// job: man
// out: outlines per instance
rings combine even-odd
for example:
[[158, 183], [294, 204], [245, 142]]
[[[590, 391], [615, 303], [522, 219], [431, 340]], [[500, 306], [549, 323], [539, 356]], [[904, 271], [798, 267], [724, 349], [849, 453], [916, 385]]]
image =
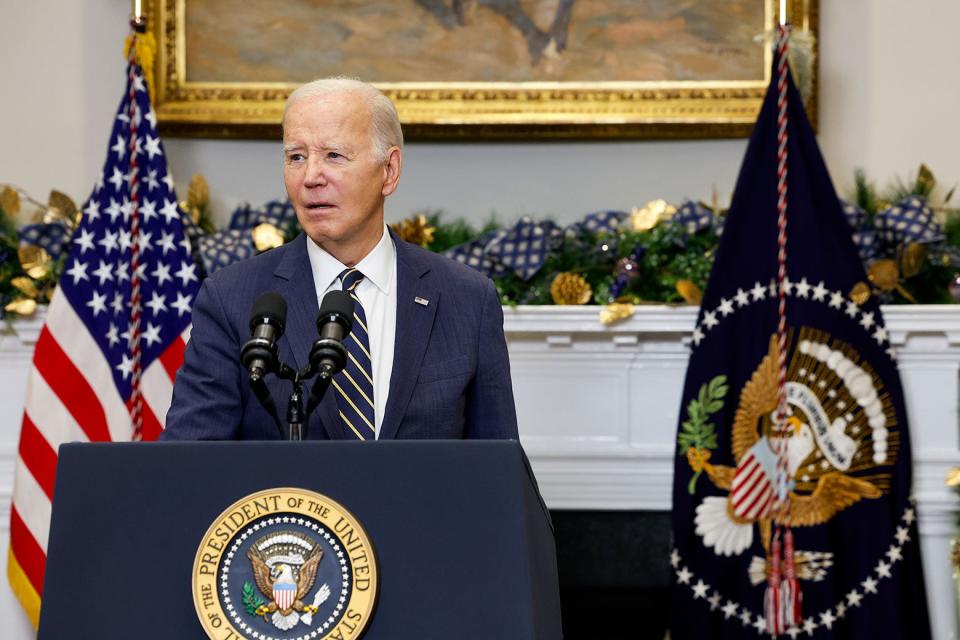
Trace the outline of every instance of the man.
[[[249, 318], [254, 300], [268, 290], [281, 294], [289, 306], [285, 333], [278, 343], [280, 360], [300, 369], [306, 362], [311, 343], [318, 338], [316, 323], [320, 301], [329, 290], [345, 288], [355, 295], [354, 329], [344, 342], [350, 355], [344, 372], [338, 374], [308, 424], [311, 439], [476, 438], [518, 438], [500, 302], [491, 281], [471, 269], [393, 237], [384, 223], [384, 200], [397, 189], [402, 166], [402, 132], [394, 104], [377, 89], [359, 81], [337, 78], [314, 81], [297, 89], [288, 99], [283, 119], [284, 181], [304, 233], [291, 243], [217, 272], [205, 281], [194, 305], [192, 334], [176, 384], [162, 439], [276, 439], [277, 427], [250, 390], [246, 371], [239, 361], [241, 346], [250, 337]], [[267, 376], [268, 389], [283, 418], [292, 383]]]

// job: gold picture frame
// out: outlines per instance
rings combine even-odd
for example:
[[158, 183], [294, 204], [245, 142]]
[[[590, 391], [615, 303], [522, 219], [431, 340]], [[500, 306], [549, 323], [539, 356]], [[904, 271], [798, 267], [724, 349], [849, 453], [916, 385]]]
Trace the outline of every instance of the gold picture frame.
[[[770, 46], [755, 45], [762, 57], [762, 77], [742, 79], [628, 81], [620, 80], [499, 82], [495, 81], [392, 81], [375, 83], [396, 103], [408, 140], [521, 139], [708, 138], [749, 136], [770, 77]], [[176, 136], [235, 138], [279, 138], [279, 123], [286, 97], [303, 80], [282, 80], [283, 69], [271, 68], [270, 79], [198, 79], [188, 76], [188, 58], [222, 65], [215, 73], [226, 76], [237, 66], [229, 55], [195, 54], [189, 43], [238, 42], [219, 22], [205, 28], [216, 29], [215, 38], [187, 34], [188, 0], [145, 0], [148, 23], [158, 42], [155, 71], [154, 103], [163, 133]], [[817, 123], [818, 0], [788, 0], [788, 13], [796, 31], [802, 31], [806, 45], [805, 101], [810, 122]], [[763, 30], [768, 38], [776, 25], [777, 0], [754, 0], [762, 5]], [[477, 0], [432, 0], [431, 6], [477, 5]], [[232, 16], [256, 4], [232, 2]], [[403, 0], [413, 9], [423, 12], [424, 0]], [[715, 0], [704, 0], [704, 9], [716, 17]], [[309, 3], [291, 3], [306, 11]], [[194, 15], [205, 5], [197, 1]], [[314, 1], [308, 10], [320, 11]], [[353, 2], [359, 12], [365, 3]], [[498, 0], [501, 5], [519, 0]], [[476, 11], [484, 18], [490, 11]], [[652, 5], [666, 0], [649, 0]], [[758, 60], [750, 67], [756, 72]], [[216, 0], [222, 5], [231, 0]]]

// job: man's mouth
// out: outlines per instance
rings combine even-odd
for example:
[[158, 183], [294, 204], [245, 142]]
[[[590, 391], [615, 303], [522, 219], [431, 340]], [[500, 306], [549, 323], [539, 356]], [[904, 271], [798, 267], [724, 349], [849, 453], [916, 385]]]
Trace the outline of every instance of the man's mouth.
[[305, 205], [306, 209], [315, 211], [318, 210], [323, 210], [328, 209], [333, 207], [334, 205], [324, 202], [318, 202], [316, 203], [309, 203]]

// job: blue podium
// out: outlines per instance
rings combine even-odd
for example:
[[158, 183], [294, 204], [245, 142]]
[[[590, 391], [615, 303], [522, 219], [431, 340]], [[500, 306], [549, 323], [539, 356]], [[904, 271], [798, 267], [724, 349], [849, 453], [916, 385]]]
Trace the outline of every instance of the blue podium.
[[[82, 638], [271, 638], [458, 639], [555, 639], [562, 638], [555, 544], [550, 518], [519, 442], [512, 441], [313, 442], [276, 442], [72, 444], [60, 448], [39, 633], [39, 639]], [[325, 559], [308, 571], [314, 551], [305, 533], [328, 534], [308, 517], [291, 517], [285, 533], [267, 534], [267, 523], [283, 519], [248, 505], [229, 510], [240, 499], [284, 488], [318, 493], [348, 512], [364, 531], [376, 562], [376, 599], [363, 628], [335, 625], [324, 631], [320, 621], [342, 590], [341, 607], [363, 586], [365, 573], [346, 574], [362, 567], [351, 554], [352, 538], [322, 543]], [[213, 608], [238, 622], [208, 630], [201, 626], [194, 594], [196, 574], [215, 571], [224, 601]], [[307, 606], [309, 578], [327, 590], [317, 611], [289, 604], [284, 598], [302, 597]], [[298, 626], [282, 632], [283, 613]], [[271, 509], [269, 498], [247, 503]], [[249, 530], [232, 542], [227, 539], [245, 527]], [[337, 520], [326, 529], [344, 529]]]

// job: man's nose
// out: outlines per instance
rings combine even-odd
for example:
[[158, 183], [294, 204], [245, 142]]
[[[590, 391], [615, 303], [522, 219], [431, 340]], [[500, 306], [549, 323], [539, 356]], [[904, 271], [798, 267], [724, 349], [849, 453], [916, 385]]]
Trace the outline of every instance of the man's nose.
[[324, 186], [327, 181], [327, 177], [325, 173], [325, 168], [322, 157], [312, 156], [308, 156], [306, 164], [306, 170], [304, 180], [304, 186], [310, 188]]

